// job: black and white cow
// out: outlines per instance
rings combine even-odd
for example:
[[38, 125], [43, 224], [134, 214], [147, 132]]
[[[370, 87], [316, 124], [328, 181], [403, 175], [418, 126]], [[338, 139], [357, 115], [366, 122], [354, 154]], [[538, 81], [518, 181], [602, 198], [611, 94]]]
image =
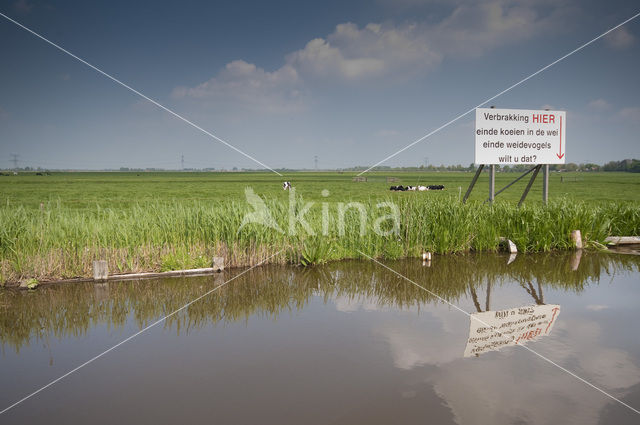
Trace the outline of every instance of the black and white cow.
[[289, 181], [285, 181], [283, 184], [283, 190], [290, 190], [291, 188], [292, 187], [290, 182]]

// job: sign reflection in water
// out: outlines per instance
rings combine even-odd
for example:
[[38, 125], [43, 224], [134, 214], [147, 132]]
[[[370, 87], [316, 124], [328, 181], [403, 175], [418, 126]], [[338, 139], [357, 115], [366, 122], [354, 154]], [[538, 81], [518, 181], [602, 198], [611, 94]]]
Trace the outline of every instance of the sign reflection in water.
[[465, 357], [475, 356], [507, 346], [511, 346], [536, 340], [550, 333], [560, 312], [560, 305], [531, 305], [504, 310], [479, 312], [471, 314], [469, 338], [464, 353]]

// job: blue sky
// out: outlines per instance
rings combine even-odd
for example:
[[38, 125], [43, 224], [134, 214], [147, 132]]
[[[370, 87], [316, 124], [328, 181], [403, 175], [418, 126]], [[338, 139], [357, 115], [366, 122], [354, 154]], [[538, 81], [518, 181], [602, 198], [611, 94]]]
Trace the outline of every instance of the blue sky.
[[[640, 5], [627, 1], [526, 0], [473, 1], [419, 0], [335, 1], [121, 2], [0, 0], [0, 11], [272, 167], [312, 168], [315, 154], [322, 169], [373, 164], [640, 11]], [[11, 23], [0, 16], [0, 168], [9, 167], [12, 153], [19, 154], [22, 165], [58, 168], [179, 167], [182, 154], [187, 167], [259, 167], [255, 163], [191, 127]], [[549, 107], [567, 111], [567, 162], [602, 162], [640, 156], [640, 17], [492, 102], [496, 107], [534, 109]], [[389, 161], [386, 166], [473, 163], [473, 113]]]

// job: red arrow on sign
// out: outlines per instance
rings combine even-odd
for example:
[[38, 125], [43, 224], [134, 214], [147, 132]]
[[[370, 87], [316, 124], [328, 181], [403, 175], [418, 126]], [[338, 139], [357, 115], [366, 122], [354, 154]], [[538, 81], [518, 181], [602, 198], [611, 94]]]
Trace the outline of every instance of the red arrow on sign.
[[561, 159], [564, 157], [564, 153], [562, 153], [562, 116], [560, 116], [560, 139], [559, 152], [560, 153], [556, 154], [559, 159]]

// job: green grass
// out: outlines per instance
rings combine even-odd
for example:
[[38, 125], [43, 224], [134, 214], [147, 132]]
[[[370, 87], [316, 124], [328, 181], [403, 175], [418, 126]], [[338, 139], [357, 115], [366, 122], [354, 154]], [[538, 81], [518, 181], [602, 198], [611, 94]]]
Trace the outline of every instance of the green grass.
[[[352, 182], [356, 173], [318, 172], [285, 173], [284, 178], [268, 172], [235, 173], [180, 173], [176, 172], [154, 173], [108, 173], [78, 172], [74, 173], [53, 173], [49, 176], [38, 176], [33, 173], [23, 173], [17, 176], [0, 176], [0, 202], [5, 206], [23, 206], [29, 208], [38, 208], [41, 203], [59, 203], [64, 206], [81, 210], [95, 207], [96, 203], [105, 208], [125, 209], [138, 204], [161, 200], [181, 203], [187, 201], [244, 200], [244, 187], [252, 186], [257, 194], [271, 198], [286, 200], [287, 194], [280, 189], [283, 180], [290, 180], [305, 199], [334, 201], [365, 200], [387, 194], [390, 185], [445, 184], [445, 192], [428, 192], [429, 198], [457, 198], [461, 191], [463, 196], [474, 174], [462, 172], [432, 172], [426, 173], [379, 172], [367, 173], [368, 182]], [[590, 202], [609, 201], [640, 201], [640, 175], [632, 173], [550, 173], [550, 199], [567, 199]], [[528, 181], [526, 177], [500, 195], [499, 199], [517, 201]], [[483, 200], [488, 197], [488, 173], [483, 173], [470, 199]], [[520, 175], [515, 173], [496, 173], [496, 191]], [[541, 203], [541, 174], [526, 201], [533, 204]], [[320, 195], [323, 189], [330, 190], [330, 195], [326, 200]], [[387, 183], [386, 177], [398, 178], [399, 182]], [[396, 198], [419, 194], [395, 193]]]
[[[571, 248], [569, 232], [579, 228], [588, 241], [602, 242], [607, 235], [640, 235], [640, 175], [618, 173], [552, 174], [550, 204], [546, 207], [541, 204], [539, 181], [522, 209], [515, 207], [522, 188], [512, 187], [493, 205], [483, 204], [486, 181], [480, 182], [470, 203], [462, 205], [460, 198], [472, 176], [468, 173], [378, 173], [370, 175], [367, 182], [352, 182], [353, 173], [297, 173], [287, 175], [305, 201], [315, 201], [306, 218], [316, 235], [309, 235], [298, 227], [295, 234], [289, 234], [289, 193], [281, 190], [282, 178], [266, 173], [55, 173], [51, 176], [22, 175], [0, 177], [0, 194], [4, 198], [0, 210], [0, 282], [13, 281], [30, 277], [45, 279], [91, 276], [92, 260], [107, 259], [111, 272], [157, 271], [207, 266], [213, 255], [225, 256], [228, 266], [252, 265], [278, 252], [269, 262], [310, 265], [338, 259], [363, 257], [359, 251], [375, 257], [394, 258], [417, 256], [424, 250], [440, 253], [497, 250], [500, 236], [513, 240], [521, 251], [545, 251]], [[244, 187], [250, 187], [265, 200], [283, 233], [251, 223], [240, 230], [244, 215], [252, 210], [244, 199]], [[399, 208], [401, 218], [397, 234], [379, 235], [374, 230], [374, 221], [384, 213], [375, 206], [381, 201], [391, 202]], [[338, 232], [338, 202], [361, 201], [367, 213], [364, 235], [360, 234], [360, 220], [355, 210], [345, 213], [345, 234]], [[447, 191], [391, 193], [388, 189], [389, 184], [445, 184]], [[329, 213], [328, 234], [322, 232], [322, 202]], [[517, 174], [498, 174], [497, 189], [514, 178]], [[386, 176], [398, 177], [399, 183], [386, 183]], [[328, 198], [321, 195], [323, 188], [330, 191]]]

